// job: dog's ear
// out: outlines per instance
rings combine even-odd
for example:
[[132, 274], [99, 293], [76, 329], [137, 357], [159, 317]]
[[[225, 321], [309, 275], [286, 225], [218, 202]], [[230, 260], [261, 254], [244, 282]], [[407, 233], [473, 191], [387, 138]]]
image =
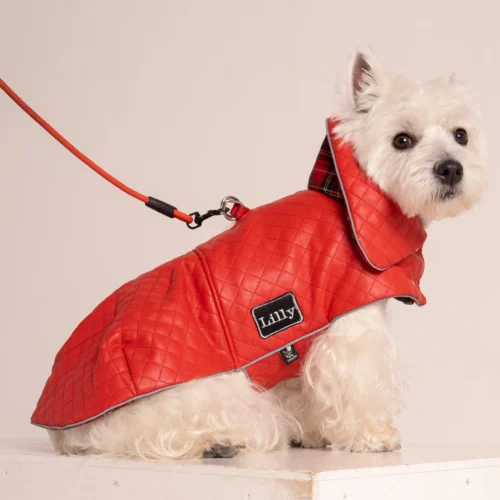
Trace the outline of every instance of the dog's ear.
[[379, 97], [381, 93], [383, 81], [383, 73], [377, 60], [369, 48], [364, 47], [357, 50], [353, 55], [350, 60], [348, 72], [348, 91], [351, 103], [355, 111], [360, 112], [368, 112]]

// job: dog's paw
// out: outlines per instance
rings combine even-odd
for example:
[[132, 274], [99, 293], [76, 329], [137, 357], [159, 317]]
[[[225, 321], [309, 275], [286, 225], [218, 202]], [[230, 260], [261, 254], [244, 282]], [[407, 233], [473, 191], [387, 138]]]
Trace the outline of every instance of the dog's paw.
[[227, 446], [218, 444], [211, 446], [210, 450], [205, 450], [203, 453], [203, 458], [231, 458], [237, 455], [242, 447], [240, 446]]
[[289, 446], [293, 448], [307, 448], [312, 449], [325, 448], [333, 444], [324, 438], [314, 439], [303, 438], [305, 439], [298, 441], [293, 439], [289, 442]]
[[396, 451], [401, 449], [401, 443], [400, 434], [398, 430], [391, 426], [378, 433], [368, 432], [362, 436], [355, 439], [351, 446], [350, 450], [357, 453], [370, 452], [387, 452]]

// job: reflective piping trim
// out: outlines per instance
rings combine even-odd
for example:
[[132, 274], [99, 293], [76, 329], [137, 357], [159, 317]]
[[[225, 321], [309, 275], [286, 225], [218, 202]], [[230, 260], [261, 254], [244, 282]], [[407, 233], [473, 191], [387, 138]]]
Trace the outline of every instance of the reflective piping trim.
[[379, 302], [393, 298], [409, 298], [413, 300], [417, 306], [421, 307], [420, 303], [415, 296], [408, 295], [397, 295], [399, 296], [386, 297], [358, 307], [352, 310], [342, 314], [336, 317], [324, 326], [314, 331], [296, 339], [286, 344], [271, 352], [266, 354], [247, 364], [242, 367], [243, 370], [275, 354], [287, 347], [295, 344], [310, 337], [315, 335], [328, 328], [336, 321], [341, 318], [358, 310], [369, 305], [375, 304]]
[[390, 265], [384, 268], [380, 268], [371, 262], [358, 237], [354, 223], [354, 221], [347, 196], [337, 164], [335, 154], [330, 135], [329, 124], [329, 119], [326, 120], [327, 137], [332, 156], [333, 162], [337, 176], [339, 180], [339, 184], [342, 191], [349, 217], [349, 221], [351, 225], [353, 234], [357, 244], [368, 264], [378, 271], [383, 271], [391, 267]]
[[245, 375], [247, 379], [250, 384], [254, 384], [253, 383], [246, 369], [247, 368], [242, 368], [241, 370]]
[[253, 383], [246, 369], [251, 366], [277, 353], [281, 350], [317, 334], [331, 326], [335, 321], [364, 307], [393, 298], [410, 298], [420, 307], [422, 306], [416, 297], [409, 295], [395, 295], [397, 296], [386, 297], [358, 307], [352, 310], [337, 316], [324, 326], [314, 331], [296, 339], [246, 364], [239, 368], [180, 383], [158, 389], [145, 394], [138, 395], [123, 402], [113, 406], [94, 416], [76, 423], [63, 426], [49, 426], [30, 421], [33, 425], [50, 430], [65, 430], [85, 424], [97, 419], [119, 408], [138, 400], [158, 393], [170, 389], [199, 380], [204, 380], [218, 376], [243, 371], [250, 383]]
[[196, 379], [164, 387], [144, 394], [138, 395], [116, 405], [112, 406], [96, 415], [75, 423], [64, 426], [52, 426], [40, 424], [33, 421], [30, 421], [32, 425], [50, 430], [65, 430], [83, 425], [99, 418], [120, 408], [140, 399], [153, 395], [166, 390], [181, 386], [185, 384], [199, 380], [204, 380], [218, 376], [233, 373], [240, 370], [234, 369], [225, 372], [221, 372]]

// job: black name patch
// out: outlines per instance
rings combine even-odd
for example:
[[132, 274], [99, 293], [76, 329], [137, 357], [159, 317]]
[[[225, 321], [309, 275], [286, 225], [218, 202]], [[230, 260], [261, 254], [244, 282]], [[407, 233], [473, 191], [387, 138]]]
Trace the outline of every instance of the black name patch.
[[286, 329], [303, 321], [303, 316], [295, 297], [292, 293], [288, 293], [261, 305], [257, 306], [252, 309], [252, 315], [260, 335], [264, 339], [268, 338]]

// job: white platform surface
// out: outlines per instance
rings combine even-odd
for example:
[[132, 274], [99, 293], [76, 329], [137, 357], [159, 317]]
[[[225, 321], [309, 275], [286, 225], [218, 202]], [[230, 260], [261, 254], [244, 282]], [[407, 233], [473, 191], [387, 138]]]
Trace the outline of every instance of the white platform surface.
[[185, 499], [250, 500], [312, 499], [317, 500], [432, 500], [455, 499], [500, 500], [500, 449], [443, 447], [423, 448], [408, 446], [396, 453], [368, 454], [356, 454], [336, 452], [329, 450], [309, 450], [293, 449], [264, 454], [244, 454], [233, 459], [210, 459], [195, 461], [180, 461], [148, 462], [82, 457], [56, 456], [48, 441], [0, 441], [0, 500], [44, 499], [169, 500]]

